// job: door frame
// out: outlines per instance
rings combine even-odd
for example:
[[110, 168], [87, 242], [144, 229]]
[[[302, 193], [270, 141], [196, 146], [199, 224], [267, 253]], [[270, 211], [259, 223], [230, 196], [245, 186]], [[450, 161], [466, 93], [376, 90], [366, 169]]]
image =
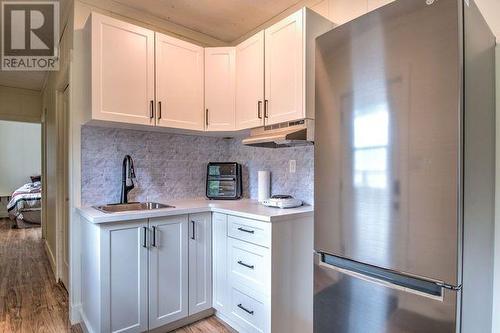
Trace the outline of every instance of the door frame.
[[56, 153], [57, 157], [56, 170], [57, 168], [56, 203], [56, 273], [55, 271], [56, 280], [61, 282], [69, 292], [70, 286], [69, 271], [70, 267], [69, 234], [69, 215], [70, 211], [69, 206], [69, 135], [69, 84], [65, 80], [58, 88], [56, 92], [56, 127], [58, 142]]

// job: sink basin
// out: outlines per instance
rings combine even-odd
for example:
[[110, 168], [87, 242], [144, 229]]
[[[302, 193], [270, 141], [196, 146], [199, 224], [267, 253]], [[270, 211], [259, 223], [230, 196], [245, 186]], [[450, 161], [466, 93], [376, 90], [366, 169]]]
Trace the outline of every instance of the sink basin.
[[118, 204], [112, 204], [97, 206], [92, 207], [104, 213], [112, 213], [132, 211], [144, 211], [160, 209], [165, 208], [175, 208], [174, 206], [168, 205], [152, 202], [132, 202], [134, 203]]

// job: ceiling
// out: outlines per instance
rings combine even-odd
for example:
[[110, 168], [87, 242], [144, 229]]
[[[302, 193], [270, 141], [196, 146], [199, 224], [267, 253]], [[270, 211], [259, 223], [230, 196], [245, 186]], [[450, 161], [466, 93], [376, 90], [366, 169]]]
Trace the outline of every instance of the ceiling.
[[0, 71], [0, 85], [3, 86], [36, 90], [41, 90], [43, 85], [46, 73], [41, 71], [37, 72], [19, 71]]
[[296, 0], [200, 0], [193, 1], [178, 0], [114, 0], [114, 2], [142, 11], [160, 18], [186, 27], [190, 29], [207, 35], [228, 43], [232, 42], [261, 25], [300, 1]]

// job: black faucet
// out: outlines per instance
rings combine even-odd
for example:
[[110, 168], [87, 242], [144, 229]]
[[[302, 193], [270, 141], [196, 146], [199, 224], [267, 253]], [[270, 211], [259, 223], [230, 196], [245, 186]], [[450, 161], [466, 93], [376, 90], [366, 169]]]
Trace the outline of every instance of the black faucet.
[[[121, 196], [120, 203], [123, 204], [128, 203], [128, 194], [135, 186], [133, 180], [136, 178], [132, 159], [130, 155], [125, 155], [122, 166], [122, 181]], [[127, 179], [129, 179], [132, 185], [127, 185]]]

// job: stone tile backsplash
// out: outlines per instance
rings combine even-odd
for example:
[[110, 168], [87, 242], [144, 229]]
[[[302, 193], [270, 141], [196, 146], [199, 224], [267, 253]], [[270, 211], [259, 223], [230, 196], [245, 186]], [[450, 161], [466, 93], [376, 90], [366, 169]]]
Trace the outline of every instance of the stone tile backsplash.
[[[136, 173], [136, 188], [130, 192], [130, 199], [139, 201], [148, 200], [194, 198], [205, 197], [206, 164], [211, 161], [234, 161], [243, 164], [243, 181], [244, 197], [257, 198], [257, 170], [271, 170], [272, 194], [290, 194], [309, 203], [313, 203], [313, 146], [276, 149], [256, 148], [244, 146], [238, 139], [227, 139], [199, 136], [88, 126], [82, 126], [82, 205], [91, 205], [118, 202], [121, 188], [121, 172], [123, 156], [127, 154], [132, 156]], [[295, 159], [297, 164], [296, 173], [290, 174], [288, 170], [289, 159]]]

